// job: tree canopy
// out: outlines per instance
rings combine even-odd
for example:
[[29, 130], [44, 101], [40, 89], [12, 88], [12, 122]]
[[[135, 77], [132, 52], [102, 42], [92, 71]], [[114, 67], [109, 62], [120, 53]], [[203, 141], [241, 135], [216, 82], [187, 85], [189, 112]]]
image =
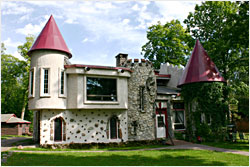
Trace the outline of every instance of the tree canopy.
[[[250, 98], [248, 97], [249, 73], [249, 1], [241, 2], [234, 2], [224, 1], [218, 2], [212, 1], [202, 2], [202, 5], [196, 5], [194, 13], [189, 13], [188, 17], [183, 21], [187, 26], [187, 31], [192, 34], [192, 38], [199, 39], [202, 44], [226, 80], [228, 85], [226, 88], [225, 95], [230, 105], [230, 110], [238, 113], [238, 108], [242, 112], [248, 115], [248, 105], [245, 100]], [[243, 110], [247, 109], [247, 113]], [[237, 107], [239, 103], [240, 108]]]
[[28, 51], [32, 45], [34, 41], [34, 36], [30, 35], [26, 37], [26, 42], [22, 45], [18, 46], [18, 51], [20, 55], [24, 57], [24, 61], [17, 58], [9, 54], [5, 53], [6, 48], [4, 47], [4, 43], [1, 44], [1, 101], [2, 113], [13, 113], [17, 116], [20, 117], [24, 115], [25, 109], [29, 112], [26, 112], [25, 119], [30, 120], [32, 119], [32, 113], [29, 111], [27, 110], [28, 106], [27, 107], [28, 99], [28, 91], [29, 77], [30, 59], [27, 54]]
[[163, 25], [159, 22], [155, 25], [151, 26], [147, 32], [147, 37], [149, 41], [144, 45], [142, 47], [142, 52], [144, 55], [144, 57], [148, 59], [154, 63], [155, 68], [159, 68], [161, 63], [166, 63], [168, 62], [175, 65], [181, 65], [185, 66], [187, 59], [190, 54], [191, 50], [190, 46], [188, 45], [188, 41], [190, 41], [191, 37], [188, 33], [185, 32], [185, 30], [180, 23], [181, 22], [177, 20], [173, 20]]

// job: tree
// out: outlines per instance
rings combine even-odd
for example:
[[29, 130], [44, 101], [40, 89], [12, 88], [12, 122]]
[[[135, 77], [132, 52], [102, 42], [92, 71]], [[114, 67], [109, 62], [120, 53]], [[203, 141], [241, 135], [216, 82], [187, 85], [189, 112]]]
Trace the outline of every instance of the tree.
[[[191, 33], [193, 38], [199, 39], [211, 58], [214, 62], [220, 71], [227, 82], [224, 93], [227, 102], [231, 104], [231, 106], [236, 105], [241, 101], [239, 97], [243, 95], [244, 97], [243, 99], [249, 99], [247, 91], [243, 91], [248, 89], [249, 79], [248, 71], [249, 67], [248, 62], [249, 64], [249, 1], [241, 2], [228, 2], [230, 1], [222, 2], [208, 1], [203, 3], [200, 5], [196, 5], [194, 13], [189, 13], [188, 17], [183, 21], [187, 26], [187, 32]], [[238, 111], [237, 107], [231, 107], [236, 112]], [[242, 101], [241, 103], [242, 104], [247, 104]]]
[[22, 107], [24, 94], [23, 89], [23, 77], [25, 65], [26, 64], [22, 61], [21, 61], [13, 56], [8, 54], [5, 54], [5, 50], [6, 50], [3, 43], [1, 45], [1, 101], [2, 113], [13, 113], [19, 117], [22, 115], [20, 115], [21, 113]]
[[[34, 40], [34, 36], [30, 35], [26, 37], [26, 41], [23, 45], [19, 46], [18, 45], [18, 50], [21, 55], [25, 58], [25, 61], [20, 60], [11, 55], [5, 53], [6, 48], [5, 48], [3, 42], [1, 45], [1, 99], [2, 113], [13, 113], [19, 117], [23, 118], [24, 119], [24, 114], [27, 109], [28, 97], [29, 72], [30, 64], [30, 59], [27, 55], [27, 53], [30, 48], [31, 47]], [[27, 120], [31, 120], [32, 116], [32, 112], [27, 112], [27, 113], [25, 117]]]
[[35, 37], [32, 35], [28, 35], [26, 38], [26, 42], [22, 45], [18, 46], [18, 51], [20, 54], [26, 61], [24, 61], [25, 66], [24, 70], [23, 81], [23, 85], [24, 97], [22, 110], [21, 115], [21, 119], [24, 119], [25, 110], [26, 110], [28, 102], [28, 94], [29, 78], [30, 61], [30, 58], [27, 53], [32, 46]]
[[157, 25], [155, 25], [151, 26], [147, 32], [147, 37], [149, 41], [144, 45], [142, 47], [142, 54], [144, 54], [144, 57], [148, 59], [153, 62], [155, 68], [159, 68], [161, 63], [165, 63], [168, 62], [175, 65], [181, 65], [185, 66], [188, 56], [190, 55], [191, 49], [188, 42], [190, 41], [191, 37], [188, 33], [186, 33], [184, 28], [182, 26], [178, 20], [172, 20], [171, 22], [167, 22], [165, 25], [161, 25], [159, 21]]

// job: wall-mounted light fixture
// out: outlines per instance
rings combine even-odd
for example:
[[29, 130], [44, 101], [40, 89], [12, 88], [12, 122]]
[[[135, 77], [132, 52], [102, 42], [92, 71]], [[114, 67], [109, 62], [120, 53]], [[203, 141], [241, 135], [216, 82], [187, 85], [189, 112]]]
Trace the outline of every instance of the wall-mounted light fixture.
[[124, 73], [124, 70], [122, 69], [118, 69], [117, 72], [120, 73]]
[[84, 70], [85, 71], [89, 71], [91, 69], [89, 67], [85, 67]]

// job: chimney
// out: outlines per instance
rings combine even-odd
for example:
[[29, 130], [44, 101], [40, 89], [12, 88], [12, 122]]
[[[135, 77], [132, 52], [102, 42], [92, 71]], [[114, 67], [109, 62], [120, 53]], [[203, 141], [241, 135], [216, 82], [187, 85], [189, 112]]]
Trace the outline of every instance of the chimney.
[[124, 64], [127, 60], [128, 54], [120, 53], [115, 57], [116, 59], [116, 65], [117, 67], [121, 66], [125, 65]]

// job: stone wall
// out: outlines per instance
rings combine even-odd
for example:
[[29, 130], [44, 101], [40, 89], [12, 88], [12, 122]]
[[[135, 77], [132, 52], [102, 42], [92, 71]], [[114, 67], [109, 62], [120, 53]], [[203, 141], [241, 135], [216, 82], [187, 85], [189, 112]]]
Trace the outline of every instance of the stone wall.
[[[119, 142], [127, 141], [127, 114], [126, 110], [44, 110], [40, 112], [40, 144], [55, 144], [78, 143], [98, 143]], [[116, 139], [109, 139], [109, 119], [113, 116], [117, 116], [121, 135]], [[54, 123], [53, 121], [57, 118], [61, 118], [63, 123], [63, 128], [62, 132], [63, 136], [63, 141], [59, 142], [54, 142]]]
[[132, 69], [131, 76], [128, 81], [128, 116], [128, 140], [132, 141], [135, 140], [155, 140], [155, 119], [154, 117], [155, 113], [154, 104], [156, 96], [156, 79], [153, 68], [151, 63], [143, 59], [142, 58], [140, 62], [138, 58], [133, 61], [130, 59], [126, 61], [124, 66]]

